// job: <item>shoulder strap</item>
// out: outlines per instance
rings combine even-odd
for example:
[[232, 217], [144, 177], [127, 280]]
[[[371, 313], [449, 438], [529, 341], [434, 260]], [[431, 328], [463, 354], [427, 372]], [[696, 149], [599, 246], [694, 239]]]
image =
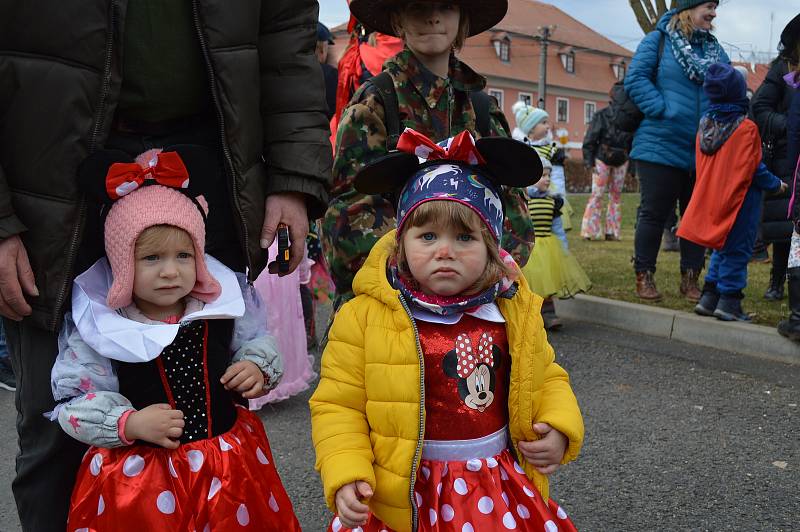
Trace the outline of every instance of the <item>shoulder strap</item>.
[[476, 127], [477, 131], [482, 137], [486, 137], [490, 136], [490, 96], [482, 91], [474, 91], [469, 93], [471, 101], [476, 117]]
[[386, 145], [389, 151], [395, 149], [401, 133], [399, 114], [399, 106], [393, 80], [388, 72], [384, 71], [370, 78], [367, 82], [372, 84], [378, 89], [384, 108], [384, 120], [387, 134]]

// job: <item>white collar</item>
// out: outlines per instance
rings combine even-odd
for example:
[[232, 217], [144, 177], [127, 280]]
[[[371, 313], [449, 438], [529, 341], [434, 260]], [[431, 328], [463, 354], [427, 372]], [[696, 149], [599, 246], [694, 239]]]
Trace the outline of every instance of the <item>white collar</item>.
[[477, 318], [487, 321], [499, 323], [505, 323], [505, 320], [500, 311], [496, 303], [492, 302], [480, 306], [473, 310], [462, 313], [447, 315], [442, 315], [431, 312], [413, 305], [411, 307], [413, 317], [418, 320], [433, 323], [448, 324], [454, 324], [460, 321], [463, 314], [468, 314]]
[[[176, 337], [180, 324], [142, 323], [127, 318], [107, 306], [106, 300], [112, 281], [112, 274], [107, 258], [102, 258], [75, 279], [72, 297], [72, 317], [83, 341], [104, 357], [124, 362], [145, 362], [155, 359]], [[218, 298], [201, 309], [186, 315], [180, 320], [184, 323], [198, 319], [224, 319], [237, 318], [244, 315], [245, 306], [238, 280], [234, 272], [209, 255], [204, 255], [209, 272], [221, 285], [221, 292]]]

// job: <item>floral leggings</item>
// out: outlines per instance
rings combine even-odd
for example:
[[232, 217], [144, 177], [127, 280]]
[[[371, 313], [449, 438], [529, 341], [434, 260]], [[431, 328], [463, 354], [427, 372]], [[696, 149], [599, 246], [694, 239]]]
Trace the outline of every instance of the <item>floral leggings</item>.
[[800, 267], [800, 234], [798, 234], [797, 230], [794, 230], [791, 238], [790, 251], [788, 261], [788, 268], [796, 268]]
[[[603, 239], [604, 233], [619, 240], [621, 220], [621, 194], [628, 165], [628, 161], [617, 167], [610, 166], [596, 158], [595, 163], [595, 169], [592, 176], [592, 187], [591, 194], [584, 213], [581, 226], [581, 237], [596, 240]], [[602, 226], [602, 200], [607, 187], [609, 196], [606, 219], [605, 232]]]

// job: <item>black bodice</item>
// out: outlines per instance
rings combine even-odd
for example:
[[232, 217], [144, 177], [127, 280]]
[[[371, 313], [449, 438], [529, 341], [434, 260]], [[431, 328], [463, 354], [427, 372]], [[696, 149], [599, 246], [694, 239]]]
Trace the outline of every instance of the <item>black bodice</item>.
[[197, 320], [181, 325], [174, 341], [154, 360], [144, 363], [117, 363], [117, 370], [121, 394], [130, 400], [137, 410], [156, 403], [167, 403], [184, 413], [185, 427], [180, 442], [185, 443], [219, 435], [229, 430], [236, 421], [235, 396], [221, 385], [220, 380], [231, 361], [230, 343], [233, 331], [234, 320]]

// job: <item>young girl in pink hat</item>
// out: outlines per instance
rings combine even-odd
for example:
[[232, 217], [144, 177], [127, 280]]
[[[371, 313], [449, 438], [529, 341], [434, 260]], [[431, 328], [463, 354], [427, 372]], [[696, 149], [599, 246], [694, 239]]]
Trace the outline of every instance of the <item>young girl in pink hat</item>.
[[69, 435], [90, 446], [76, 478], [69, 515], [69, 530], [117, 531], [166, 530], [235, 530], [251, 524], [259, 530], [301, 530], [276, 470], [262, 422], [240, 404], [265, 394], [281, 377], [281, 363], [273, 341], [263, 329], [263, 313], [244, 280], [204, 251], [207, 205], [201, 194], [203, 173], [212, 167], [201, 147], [181, 146], [166, 150], [149, 150], [133, 161], [122, 151], [104, 151], [94, 154], [81, 165], [80, 178], [85, 188], [105, 203], [105, 256], [74, 280], [71, 313], [67, 314], [59, 341], [59, 354], [52, 371], [52, 390], [58, 405], [51, 416]]

